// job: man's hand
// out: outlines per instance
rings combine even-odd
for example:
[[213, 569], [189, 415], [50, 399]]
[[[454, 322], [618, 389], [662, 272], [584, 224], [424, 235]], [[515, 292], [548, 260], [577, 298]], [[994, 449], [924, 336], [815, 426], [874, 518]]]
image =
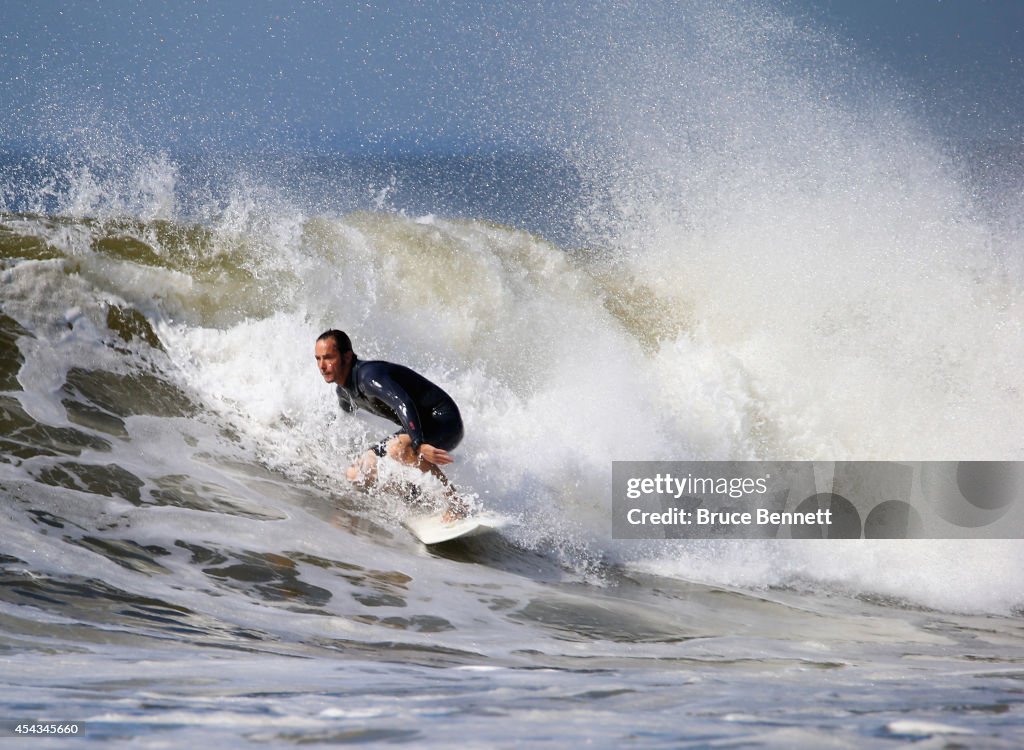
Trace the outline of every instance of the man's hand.
[[425, 460], [435, 465], [443, 465], [453, 463], [454, 459], [447, 451], [425, 443], [420, 445], [419, 455], [422, 460]]

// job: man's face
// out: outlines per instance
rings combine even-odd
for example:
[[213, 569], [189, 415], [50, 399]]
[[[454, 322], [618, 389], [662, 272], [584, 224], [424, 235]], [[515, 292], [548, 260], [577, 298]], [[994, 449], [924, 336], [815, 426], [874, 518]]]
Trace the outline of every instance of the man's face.
[[320, 371], [325, 381], [329, 383], [343, 383], [345, 359], [340, 353], [333, 339], [325, 339], [316, 342], [315, 357]]

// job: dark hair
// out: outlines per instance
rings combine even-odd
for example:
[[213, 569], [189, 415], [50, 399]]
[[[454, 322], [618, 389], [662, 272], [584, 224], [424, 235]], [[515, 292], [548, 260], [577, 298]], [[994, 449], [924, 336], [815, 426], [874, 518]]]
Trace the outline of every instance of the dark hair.
[[352, 351], [352, 345], [350, 339], [347, 334], [342, 331], [335, 329], [331, 329], [321, 334], [316, 340], [319, 341], [333, 339], [340, 354], [344, 354]]

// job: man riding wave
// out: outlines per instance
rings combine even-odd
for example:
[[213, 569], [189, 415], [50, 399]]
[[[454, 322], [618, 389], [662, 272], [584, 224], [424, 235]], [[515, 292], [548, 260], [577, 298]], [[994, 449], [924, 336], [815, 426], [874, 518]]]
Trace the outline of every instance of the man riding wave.
[[400, 430], [381, 440], [366, 451], [347, 470], [346, 477], [357, 486], [368, 487], [376, 483], [378, 459], [388, 456], [399, 463], [436, 476], [445, 488], [449, 505], [445, 515], [445, 521], [465, 515], [466, 509], [439, 467], [454, 462], [450, 453], [463, 439], [463, 424], [459, 410], [453, 399], [439, 387], [410, 368], [384, 361], [359, 359], [353, 351], [350, 339], [343, 331], [331, 329], [318, 336], [315, 347], [316, 362], [325, 381], [336, 385], [340, 406], [349, 413], [362, 409], [400, 425]]

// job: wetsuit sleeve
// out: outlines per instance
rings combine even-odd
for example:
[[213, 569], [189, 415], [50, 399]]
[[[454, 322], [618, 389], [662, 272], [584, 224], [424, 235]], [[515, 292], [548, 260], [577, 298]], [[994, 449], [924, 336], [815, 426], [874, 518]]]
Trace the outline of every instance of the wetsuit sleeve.
[[418, 451], [424, 440], [420, 418], [416, 405], [411, 395], [397, 382], [381, 368], [376, 368], [369, 377], [361, 378], [361, 386], [363, 393], [384, 403], [395, 415], [404, 429], [411, 436], [413, 449]]
[[336, 386], [336, 392], [339, 404], [345, 413], [353, 413], [355, 410], [355, 406], [350, 395], [340, 386]]

